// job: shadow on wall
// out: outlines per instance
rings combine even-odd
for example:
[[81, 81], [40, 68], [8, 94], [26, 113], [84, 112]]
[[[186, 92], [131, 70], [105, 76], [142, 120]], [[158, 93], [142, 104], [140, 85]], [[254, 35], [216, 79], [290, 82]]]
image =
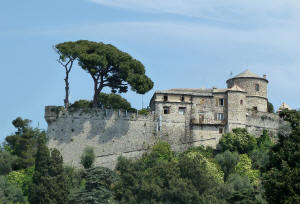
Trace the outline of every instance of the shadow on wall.
[[54, 117], [50, 118], [48, 113], [45, 117], [48, 123], [48, 135], [49, 139], [55, 140], [60, 144], [67, 144], [71, 143], [76, 136], [83, 135], [87, 135], [87, 139], [92, 139], [99, 136], [99, 143], [101, 144], [106, 143], [114, 139], [118, 139], [127, 134], [129, 130], [129, 122], [133, 119], [135, 114], [130, 113], [130, 114], [123, 111], [118, 111], [106, 109], [88, 109], [86, 110], [78, 110], [75, 112], [70, 112], [62, 111]]

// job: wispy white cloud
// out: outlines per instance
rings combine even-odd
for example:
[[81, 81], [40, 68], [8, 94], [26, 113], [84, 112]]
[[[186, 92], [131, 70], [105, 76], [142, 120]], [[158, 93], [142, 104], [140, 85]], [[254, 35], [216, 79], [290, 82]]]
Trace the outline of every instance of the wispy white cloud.
[[[212, 25], [172, 21], [125, 21], [123, 22], [97, 23], [82, 25], [73, 25], [57, 27], [48, 27], [23, 30], [12, 30], [8, 34], [12, 33], [27, 34], [33, 36], [66, 36], [76, 39], [80, 38], [91, 39], [101, 39], [105, 41], [113, 41], [117, 39], [123, 41], [127, 41], [145, 44], [165, 44], [184, 43], [188, 46], [197, 48], [200, 44], [203, 48], [203, 42], [207, 46], [223, 48], [232, 45], [242, 47], [247, 50], [249, 46], [258, 48], [257, 53], [252, 54], [257, 57], [258, 53], [271, 51], [279, 54], [275, 59], [286, 56], [298, 60], [298, 54], [300, 51], [300, 42], [299, 37], [300, 31], [300, 27], [293, 24], [288, 24], [280, 26], [262, 27], [254, 29], [242, 29]], [[235, 54], [235, 50], [231, 50], [231, 54]], [[0, 34], [4, 35], [5, 33]]]
[[272, 23], [277, 23], [273, 20], [281, 21], [285, 19], [295, 18], [299, 19], [300, 0], [263, 0], [265, 1], [257, 0], [89, 0], [92, 2], [111, 7], [116, 7], [140, 11], [144, 11], [168, 13], [177, 14], [187, 16], [196, 17], [219, 20], [219, 21], [242, 22], [249, 23], [249, 21], [256, 21]]

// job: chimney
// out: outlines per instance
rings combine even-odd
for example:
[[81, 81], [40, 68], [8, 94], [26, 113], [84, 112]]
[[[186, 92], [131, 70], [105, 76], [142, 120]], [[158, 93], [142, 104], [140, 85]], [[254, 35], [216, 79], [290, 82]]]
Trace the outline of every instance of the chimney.
[[265, 74], [264, 73], [263, 78], [266, 79], [267, 75]]

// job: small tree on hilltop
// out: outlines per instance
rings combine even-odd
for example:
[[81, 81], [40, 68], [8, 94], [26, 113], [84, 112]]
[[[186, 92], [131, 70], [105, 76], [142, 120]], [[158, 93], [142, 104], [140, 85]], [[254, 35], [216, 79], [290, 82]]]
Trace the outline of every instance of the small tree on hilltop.
[[91, 147], [85, 147], [85, 148], [81, 156], [80, 161], [81, 165], [86, 169], [91, 168], [95, 160], [95, 156], [94, 149]]
[[122, 93], [127, 92], [129, 84], [131, 86], [132, 90], [140, 94], [144, 94], [153, 88], [153, 84], [152, 80], [145, 75], [145, 69], [143, 64], [137, 60], [133, 59], [130, 55], [126, 53], [121, 51], [112, 45], [108, 44], [93, 42], [85, 40], [80, 40], [75, 43], [80, 47], [79, 61], [79, 65], [92, 77], [94, 84], [94, 90], [93, 105], [97, 107], [99, 100], [99, 95], [104, 87], [109, 87], [113, 93], [117, 92]]
[[65, 108], [68, 108], [69, 106], [69, 74], [75, 61], [77, 60], [79, 50], [76, 43], [72, 42], [65, 42], [63, 43], [58, 44], [55, 46], [55, 50], [59, 56], [59, 57], [57, 61], [64, 67], [65, 71], [65, 80], [64, 78], [65, 84], [65, 97], [64, 102]]

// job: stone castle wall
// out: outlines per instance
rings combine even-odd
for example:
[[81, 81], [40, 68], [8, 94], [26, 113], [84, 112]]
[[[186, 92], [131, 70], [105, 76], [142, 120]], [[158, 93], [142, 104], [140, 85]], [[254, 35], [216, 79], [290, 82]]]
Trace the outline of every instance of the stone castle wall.
[[136, 113], [128, 113], [124, 111], [101, 109], [78, 110], [73, 112], [61, 110], [54, 106], [47, 106], [45, 112], [45, 118], [48, 124], [48, 130], [47, 134], [48, 140], [48, 146], [51, 148], [56, 148], [62, 153], [65, 163], [74, 166], [79, 166], [80, 156], [86, 146], [94, 147], [96, 158], [95, 165], [100, 165], [106, 167], [113, 168], [117, 162], [117, 158], [122, 155], [128, 158], [134, 158], [141, 157], [156, 141], [160, 140], [167, 141], [172, 147], [173, 151], [183, 151], [190, 147], [190, 138], [185, 137], [190, 129], [190, 125], [186, 123], [185, 116], [181, 114], [177, 117], [168, 116], [158, 117], [154, 112], [147, 115], [139, 115]]
[[[54, 106], [48, 106], [45, 110], [45, 118], [48, 124], [48, 130], [47, 135], [49, 148], [56, 148], [62, 153], [65, 163], [74, 166], [79, 166], [80, 156], [86, 146], [94, 147], [96, 158], [95, 165], [100, 165], [105, 167], [114, 168], [118, 157], [122, 155], [128, 158], [136, 158], [141, 157], [143, 153], [147, 152], [154, 143], [159, 140], [165, 141], [169, 143], [174, 151], [180, 152], [185, 150], [190, 147], [202, 145], [216, 147], [222, 135], [219, 131], [219, 127], [223, 127], [227, 124], [216, 124], [213, 120], [211, 124], [201, 124], [193, 125], [191, 122], [191, 111], [189, 109], [185, 115], [175, 114], [160, 114], [160, 110], [144, 115], [139, 115], [136, 113], [129, 113], [122, 111], [103, 109], [92, 109], [72, 111], [65, 111]], [[265, 113], [248, 111], [246, 121], [238, 121], [230, 125], [230, 127], [243, 127], [247, 128], [249, 132], [258, 136], [261, 135], [263, 129], [270, 129], [274, 136], [278, 130], [280, 123], [278, 115]], [[190, 109], [191, 105], [186, 107]]]
[[266, 129], [268, 130], [271, 137], [276, 137], [278, 131], [280, 127], [281, 126], [287, 123], [283, 120], [276, 114], [272, 113], [260, 112], [249, 110], [247, 112], [246, 122], [245, 126], [249, 133], [259, 136], [261, 135], [263, 130]]

